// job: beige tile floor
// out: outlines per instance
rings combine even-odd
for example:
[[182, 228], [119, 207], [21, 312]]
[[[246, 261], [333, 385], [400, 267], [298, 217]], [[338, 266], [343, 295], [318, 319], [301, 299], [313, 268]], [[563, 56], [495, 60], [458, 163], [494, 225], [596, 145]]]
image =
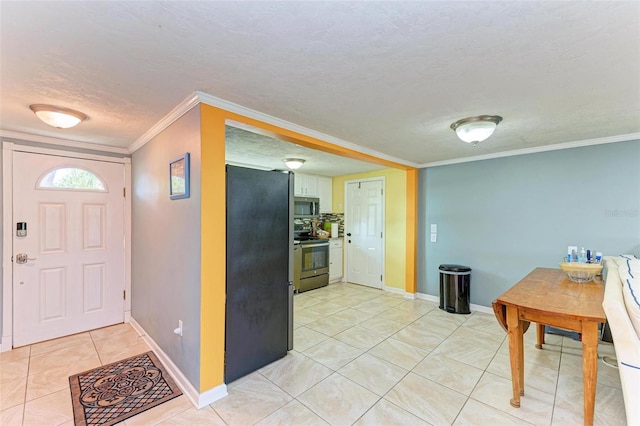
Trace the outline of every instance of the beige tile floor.
[[[536, 350], [534, 326], [526, 335], [525, 368], [525, 395], [518, 410], [509, 405], [511, 390], [508, 347], [505, 334], [492, 315], [476, 312], [469, 315], [443, 313], [433, 301], [409, 300], [399, 295], [350, 284], [336, 284], [295, 296], [295, 347], [286, 357], [228, 385], [229, 396], [198, 411], [182, 396], [125, 421], [125, 425], [352, 425], [578, 425], [583, 423], [582, 410], [581, 344], [566, 337], [548, 335], [544, 350]], [[2, 425], [73, 425], [73, 419], [67, 376], [149, 350], [139, 335], [126, 323], [1, 353], [0, 404]], [[596, 425], [625, 425], [624, 408], [617, 370], [599, 362], [595, 418]], [[599, 355], [615, 355], [612, 345], [600, 344]]]

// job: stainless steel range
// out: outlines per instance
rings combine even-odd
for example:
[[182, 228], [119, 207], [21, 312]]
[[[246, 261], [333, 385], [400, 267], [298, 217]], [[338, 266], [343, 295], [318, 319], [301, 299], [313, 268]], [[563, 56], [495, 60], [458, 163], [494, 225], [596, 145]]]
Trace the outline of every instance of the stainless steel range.
[[307, 221], [300, 219], [294, 219], [294, 252], [293, 256], [294, 264], [294, 287], [296, 292], [301, 292], [314, 289], [328, 285], [329, 277], [329, 241], [311, 235], [311, 224]]

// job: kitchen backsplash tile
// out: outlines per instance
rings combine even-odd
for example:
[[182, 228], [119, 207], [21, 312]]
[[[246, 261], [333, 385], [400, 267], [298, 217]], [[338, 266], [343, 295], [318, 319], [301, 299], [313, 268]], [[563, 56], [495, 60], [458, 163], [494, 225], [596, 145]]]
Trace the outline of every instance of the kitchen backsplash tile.
[[318, 219], [311, 219], [307, 218], [301, 219], [297, 219], [308, 225], [310, 225], [316, 222], [319, 229], [324, 229], [324, 223], [328, 222], [331, 223], [338, 223], [339, 235], [338, 233], [339, 238], [344, 236], [344, 213], [327, 213], [325, 214], [321, 214]]
[[344, 233], [344, 213], [326, 213], [320, 215], [320, 222], [322, 223], [329, 222], [334, 223], [338, 223], [339, 227], [339, 237], [343, 237]]

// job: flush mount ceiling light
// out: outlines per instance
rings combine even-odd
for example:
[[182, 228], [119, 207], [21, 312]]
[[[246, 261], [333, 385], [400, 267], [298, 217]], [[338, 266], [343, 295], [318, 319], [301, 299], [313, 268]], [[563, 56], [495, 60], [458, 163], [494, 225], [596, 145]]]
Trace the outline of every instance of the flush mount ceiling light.
[[41, 120], [52, 127], [65, 129], [73, 127], [88, 118], [86, 115], [81, 112], [66, 108], [42, 104], [34, 104], [29, 107], [36, 115]]
[[288, 168], [294, 170], [298, 169], [305, 163], [305, 159], [289, 158], [283, 161], [285, 162], [285, 163]]
[[461, 140], [467, 143], [472, 143], [474, 147], [480, 142], [484, 141], [492, 135], [499, 122], [502, 122], [502, 117], [498, 116], [484, 115], [480, 115], [482, 116], [470, 117], [459, 120], [450, 126]]

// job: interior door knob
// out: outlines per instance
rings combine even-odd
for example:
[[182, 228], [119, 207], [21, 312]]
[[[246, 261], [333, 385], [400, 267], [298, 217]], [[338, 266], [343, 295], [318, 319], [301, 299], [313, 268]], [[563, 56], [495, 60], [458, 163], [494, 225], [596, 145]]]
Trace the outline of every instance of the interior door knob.
[[350, 238], [351, 234], [352, 233], [347, 233], [347, 237], [348, 235]]
[[37, 258], [29, 258], [27, 254], [25, 253], [20, 253], [16, 255], [16, 263], [19, 264], [24, 264], [28, 262], [30, 260], [37, 260]]

